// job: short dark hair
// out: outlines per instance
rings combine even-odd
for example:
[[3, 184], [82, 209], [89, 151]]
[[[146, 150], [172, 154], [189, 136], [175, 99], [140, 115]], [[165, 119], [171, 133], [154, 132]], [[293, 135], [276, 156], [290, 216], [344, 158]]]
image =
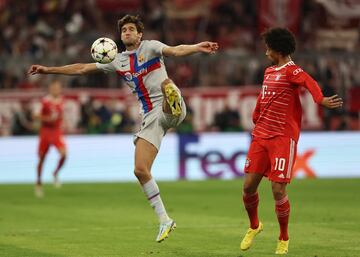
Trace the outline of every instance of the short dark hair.
[[130, 14], [126, 15], [120, 19], [119, 19], [117, 23], [118, 25], [118, 29], [121, 34], [121, 30], [124, 25], [130, 23], [134, 23], [136, 27], [138, 32], [141, 33], [144, 31], [144, 25], [139, 16], [140, 15], [133, 16], [135, 15], [128, 15]]
[[270, 49], [275, 51], [285, 56], [289, 55], [295, 52], [296, 47], [296, 43], [295, 38], [292, 32], [285, 28], [281, 28], [277, 27], [279, 28], [272, 28], [268, 30], [261, 35], [264, 40], [266, 44]]

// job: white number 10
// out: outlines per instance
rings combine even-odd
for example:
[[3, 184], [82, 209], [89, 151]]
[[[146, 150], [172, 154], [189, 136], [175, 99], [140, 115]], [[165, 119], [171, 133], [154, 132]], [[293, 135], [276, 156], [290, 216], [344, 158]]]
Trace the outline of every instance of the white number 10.
[[284, 171], [285, 167], [286, 159], [284, 158], [275, 158], [275, 165], [274, 170]]

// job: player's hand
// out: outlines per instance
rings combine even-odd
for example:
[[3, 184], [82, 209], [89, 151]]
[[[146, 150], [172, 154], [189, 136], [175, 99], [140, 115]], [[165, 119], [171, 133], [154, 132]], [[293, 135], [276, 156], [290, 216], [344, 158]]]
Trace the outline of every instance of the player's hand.
[[324, 107], [331, 109], [342, 107], [343, 103], [343, 102], [342, 98], [338, 97], [338, 95], [334, 95], [329, 97], [324, 97], [321, 103]]
[[218, 43], [214, 42], [204, 41], [206, 42], [202, 42], [198, 44], [197, 45], [197, 46], [200, 52], [208, 53], [210, 54], [214, 54], [218, 49], [219, 48]]
[[39, 65], [32, 65], [29, 69], [27, 73], [30, 75], [41, 74], [43, 74], [47, 72], [47, 67]]

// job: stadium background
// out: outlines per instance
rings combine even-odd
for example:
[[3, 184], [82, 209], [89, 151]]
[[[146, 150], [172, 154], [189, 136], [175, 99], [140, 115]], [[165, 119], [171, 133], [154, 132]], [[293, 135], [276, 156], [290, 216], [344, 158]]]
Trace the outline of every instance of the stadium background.
[[[299, 222], [293, 225], [302, 241], [294, 248], [294, 256], [359, 256], [360, 249], [350, 241], [359, 237], [359, 207], [353, 205], [349, 199], [358, 200], [360, 169], [358, 160], [360, 140], [360, 5], [358, 1], [312, 0], [175, 0], [91, 0], [87, 1], [45, 0], [40, 1], [0, 0], [0, 191], [3, 196], [0, 223], [4, 229], [0, 236], [0, 256], [239, 256], [234, 249], [228, 249], [229, 243], [237, 245], [242, 232], [246, 227], [245, 213], [240, 213], [241, 178], [252, 126], [251, 115], [262, 80], [264, 69], [268, 64], [259, 34], [269, 26], [286, 26], [297, 36], [298, 49], [294, 57], [295, 62], [316, 79], [327, 96], [337, 93], [343, 98], [345, 104], [342, 110], [325, 110], [314, 104], [310, 95], [304, 90], [301, 97], [304, 110], [303, 127], [295, 169], [296, 177], [323, 178], [319, 180], [294, 180], [293, 187], [294, 205], [299, 207], [302, 200], [317, 207], [315, 214], [326, 218], [314, 221], [300, 218], [300, 210], [295, 216]], [[124, 232], [130, 238], [138, 237], [128, 232], [128, 222], [118, 220], [116, 213], [134, 214], [125, 210], [134, 204], [133, 197], [127, 203], [119, 194], [139, 195], [139, 206], [132, 207], [153, 219], [146, 203], [141, 201], [141, 194], [131, 184], [66, 184], [81, 182], [121, 182], [134, 181], [132, 133], [136, 131], [139, 120], [137, 102], [117, 76], [98, 74], [81, 77], [49, 76], [27, 76], [26, 71], [32, 63], [54, 66], [78, 62], [92, 62], [89, 49], [93, 41], [101, 36], [113, 38], [121, 48], [116, 25], [117, 19], [126, 13], [141, 14], [145, 24], [144, 39], [157, 39], [170, 45], [189, 44], [203, 40], [219, 41], [220, 51], [214, 56], [198, 55], [181, 58], [165, 58], [168, 74], [182, 90], [189, 108], [189, 114], [181, 126], [167, 135], [153, 169], [153, 175], [161, 181], [190, 180], [160, 184], [171, 202], [172, 197], [181, 206], [169, 205], [184, 223], [194, 224], [187, 210], [194, 209], [194, 217], [202, 216], [201, 226], [194, 229], [193, 233], [226, 233], [215, 243], [211, 239], [194, 236], [189, 228], [187, 232], [197, 240], [206, 240], [211, 246], [211, 253], [192, 245], [179, 235], [179, 245], [162, 246], [159, 250], [146, 242], [140, 247], [121, 236]], [[65, 84], [64, 94], [66, 98], [64, 127], [69, 151], [69, 158], [61, 174], [65, 185], [59, 192], [47, 185], [44, 201], [40, 203], [32, 196], [33, 186], [35, 175], [38, 124], [30, 116], [36, 110], [50, 80], [59, 77]], [[91, 242], [95, 231], [105, 238], [99, 243], [109, 250], [104, 252], [79, 241], [76, 247], [69, 242], [64, 249], [54, 229], [60, 230], [60, 237], [68, 237], [73, 231], [73, 223], [78, 223], [75, 231]], [[319, 236], [308, 250], [305, 230], [312, 229], [314, 224], [333, 238]], [[51, 182], [51, 170], [56, 163], [57, 152], [51, 151], [44, 168], [44, 182]], [[190, 206], [175, 197], [185, 189], [189, 192], [182, 194], [195, 202]], [[90, 227], [69, 216], [70, 212], [81, 213], [83, 220], [94, 224]], [[152, 228], [148, 222], [139, 226], [145, 226], [144, 240], [152, 240]], [[212, 198], [222, 202], [224, 213], [211, 208]], [[89, 215], [105, 216], [114, 223], [100, 223]], [[107, 236], [109, 229], [120, 242], [112, 246], [104, 242], [113, 241]], [[226, 224], [235, 222], [238, 227], [241, 216], [239, 233], [234, 234]], [[199, 195], [204, 204], [200, 211], [191, 192]], [[330, 209], [329, 204], [348, 213], [346, 218]], [[270, 191], [261, 187], [262, 196], [270, 201]], [[275, 219], [268, 221], [270, 231], [276, 231]], [[261, 210], [272, 218], [272, 205]], [[339, 237], [344, 228], [347, 232], [339, 248]], [[255, 250], [254, 256], [267, 256], [265, 252]], [[334, 246], [344, 251], [340, 254], [332, 252]], [[207, 227], [209, 223], [219, 222], [219, 227]], [[114, 254], [118, 248], [125, 249], [123, 254]], [[36, 244], [36, 238], [44, 240], [44, 245]], [[338, 224], [332, 231], [324, 228]], [[58, 217], [57, 213], [64, 215], [66, 222]], [[58, 201], [59, 207], [52, 206], [52, 201]], [[105, 197], [110, 207], [102, 205]], [[37, 217], [43, 219], [43, 224], [35, 221]], [[101, 206], [103, 212], [98, 213], [97, 206]], [[45, 246], [54, 240], [53, 247]], [[51, 217], [59, 220], [54, 225]], [[207, 180], [200, 183], [191, 180]], [[311, 211], [304, 216], [312, 217]], [[264, 245], [272, 250], [273, 245]], [[226, 216], [232, 214], [233, 220]]]

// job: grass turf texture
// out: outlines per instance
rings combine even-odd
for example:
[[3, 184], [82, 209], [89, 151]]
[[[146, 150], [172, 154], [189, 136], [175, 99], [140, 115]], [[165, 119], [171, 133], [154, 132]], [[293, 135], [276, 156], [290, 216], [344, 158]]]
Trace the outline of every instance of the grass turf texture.
[[[158, 229], [157, 219], [138, 185], [134, 183], [100, 184], [66, 184], [60, 189], [55, 189], [50, 185], [45, 185], [45, 198], [39, 200], [34, 197], [32, 185], [0, 185], [0, 256], [13, 257], [27, 257], [31, 256], [42, 257], [139, 257], [146, 256], [161, 257], [229, 257], [274, 256], [278, 232], [278, 226], [269, 182], [264, 179], [259, 189], [260, 195], [259, 215], [264, 224], [264, 231], [258, 235], [251, 249], [245, 252], [239, 251], [239, 244], [248, 227], [248, 219], [243, 207], [241, 194], [242, 180], [223, 181], [211, 180], [212, 181], [192, 182], [183, 181], [177, 182], [159, 183], [163, 200], [167, 207], [169, 215], [177, 221], [178, 227], [161, 245], [155, 242]], [[288, 189], [291, 207], [289, 257], [350, 257], [360, 256], [360, 203], [360, 179], [339, 179], [337, 180], [296, 180], [291, 183]]]

